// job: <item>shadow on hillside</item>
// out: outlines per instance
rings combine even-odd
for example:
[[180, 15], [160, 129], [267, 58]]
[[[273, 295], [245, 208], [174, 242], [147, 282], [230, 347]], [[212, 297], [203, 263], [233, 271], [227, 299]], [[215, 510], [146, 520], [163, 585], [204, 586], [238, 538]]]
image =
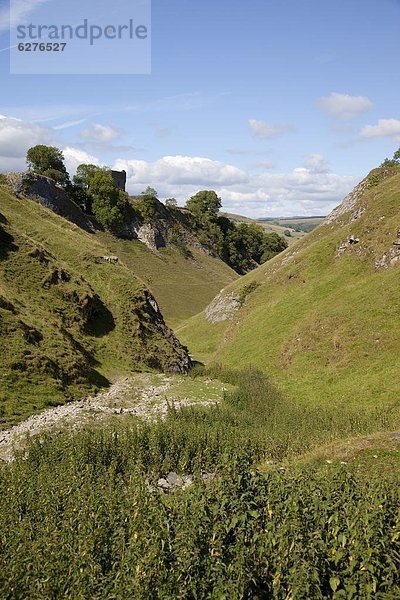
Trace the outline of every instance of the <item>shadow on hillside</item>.
[[80, 354], [84, 357], [87, 362], [91, 367], [96, 366], [100, 364], [94, 357], [92, 353], [87, 350], [66, 328], [61, 328], [61, 332], [63, 336], [67, 339], [73, 348], [75, 352]]
[[115, 320], [112, 313], [100, 298], [96, 296], [93, 303], [92, 312], [85, 326], [84, 331], [85, 334], [95, 337], [103, 337], [115, 329]]
[[197, 360], [195, 360], [191, 359], [191, 362], [192, 368], [200, 368], [205, 367], [205, 364]]
[[0, 226], [0, 260], [7, 258], [9, 253], [18, 250], [18, 247], [14, 243], [14, 238]]
[[0, 223], [3, 224], [8, 224], [8, 222], [6, 218], [0, 213]]
[[95, 369], [95, 367], [99, 366], [100, 362], [78, 341], [74, 337], [67, 329], [63, 328], [62, 327], [61, 331], [65, 338], [67, 338], [70, 343], [76, 352], [81, 354], [87, 362], [89, 366], [89, 368], [86, 376], [89, 383], [96, 386], [100, 388], [105, 388], [110, 386], [111, 384], [109, 380]]
[[108, 379], [96, 370], [95, 369], [91, 369], [88, 375], [88, 380], [90, 384], [94, 385], [99, 388], [106, 388], [110, 387], [111, 383]]

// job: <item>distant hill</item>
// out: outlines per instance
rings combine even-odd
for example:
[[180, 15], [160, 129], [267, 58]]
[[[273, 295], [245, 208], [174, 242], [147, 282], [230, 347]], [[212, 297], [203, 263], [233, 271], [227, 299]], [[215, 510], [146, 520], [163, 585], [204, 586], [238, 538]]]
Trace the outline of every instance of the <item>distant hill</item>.
[[381, 168], [373, 171], [321, 225], [285, 252], [226, 288], [203, 313], [190, 320], [178, 333], [198, 360], [222, 362], [227, 365], [248, 364], [259, 366], [276, 379], [282, 389], [292, 396], [307, 402], [317, 402], [319, 398], [338, 404], [361, 403], [380, 404], [398, 401], [398, 374], [400, 366], [400, 296], [399, 292], [400, 256], [400, 168]]
[[298, 217], [276, 218], [266, 218], [258, 219], [258, 223], [264, 227], [268, 231], [275, 231], [284, 237], [288, 241], [289, 245], [302, 238], [305, 234], [309, 233], [319, 225], [322, 223], [325, 217], [319, 216], [315, 217]]
[[236, 223], [255, 223], [257, 222], [253, 219], [242, 215], [234, 214], [235, 213], [222, 212], [221, 215], [227, 218]]
[[288, 245], [292, 245], [296, 241], [314, 229], [319, 224], [323, 221], [324, 217], [304, 217], [282, 218], [265, 218], [253, 219], [240, 215], [229, 213], [221, 213], [225, 216], [236, 223], [256, 223], [263, 227], [266, 232], [271, 233], [277, 233], [287, 241]]

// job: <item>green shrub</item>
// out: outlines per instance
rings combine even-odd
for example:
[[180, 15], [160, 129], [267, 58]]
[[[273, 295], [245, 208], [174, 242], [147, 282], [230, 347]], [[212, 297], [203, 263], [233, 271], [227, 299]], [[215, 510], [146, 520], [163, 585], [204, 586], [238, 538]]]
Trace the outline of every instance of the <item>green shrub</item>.
[[42, 175], [51, 179], [60, 185], [65, 183], [65, 174], [62, 172], [56, 169], [49, 169], [44, 171], [43, 171]]
[[161, 215], [159, 214], [160, 206], [160, 202], [154, 195], [143, 194], [137, 198], [134, 203], [134, 209], [140, 216], [145, 223], [149, 223]]
[[247, 297], [260, 286], [260, 283], [256, 281], [253, 281], [249, 283], [242, 287], [239, 293], [239, 303], [241, 307], [245, 302]]

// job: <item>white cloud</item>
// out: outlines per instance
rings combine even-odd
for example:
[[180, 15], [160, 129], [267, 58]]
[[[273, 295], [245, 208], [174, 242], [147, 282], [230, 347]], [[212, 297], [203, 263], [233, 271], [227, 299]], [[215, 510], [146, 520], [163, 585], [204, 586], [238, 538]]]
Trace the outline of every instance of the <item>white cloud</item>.
[[99, 166], [103, 163], [96, 157], [78, 148], [70, 146], [68, 146], [63, 149], [63, 153], [67, 170], [71, 177], [76, 173], [77, 167], [81, 164], [93, 164]]
[[0, 32], [8, 30], [11, 23], [12, 27], [23, 23], [28, 16], [37, 8], [41, 5], [46, 3], [50, 0], [12, 0], [12, 9], [9, 8], [9, 2], [6, 2], [5, 6], [0, 7]]
[[351, 96], [351, 95], [332, 92], [329, 96], [323, 97], [319, 99], [318, 104], [319, 108], [335, 118], [344, 119], [351, 119], [369, 110], [373, 107], [372, 101], [368, 98], [364, 96]]
[[37, 144], [51, 144], [53, 140], [53, 132], [49, 129], [36, 124], [23, 121], [12, 117], [8, 117], [0, 115], [0, 171], [15, 170], [21, 170], [26, 168], [25, 156], [28, 149]]
[[117, 128], [110, 125], [106, 125], [98, 124], [94, 123], [80, 133], [81, 137], [87, 140], [96, 142], [107, 143], [117, 139], [120, 137], [120, 133]]
[[269, 139], [283, 134], [293, 129], [290, 125], [284, 123], [274, 125], [261, 120], [251, 119], [248, 122], [249, 126], [254, 137], [265, 139]]
[[[319, 154], [312, 154], [305, 159], [304, 164], [289, 172], [277, 173], [267, 172], [268, 164], [263, 163], [261, 171], [249, 171], [230, 164], [204, 157], [182, 156], [166, 156], [155, 161], [118, 159], [112, 168], [127, 170], [128, 190], [131, 194], [141, 193], [149, 184], [157, 189], [161, 198], [176, 197], [182, 204], [200, 189], [213, 189], [221, 196], [225, 210], [252, 216], [264, 216], [326, 214], [339, 203], [357, 182], [356, 178], [334, 174], [330, 171], [325, 157]], [[26, 167], [25, 157], [27, 149], [36, 144], [50, 144], [62, 147], [54, 129], [10, 117], [0, 117], [0, 171], [21, 170]], [[97, 156], [96, 144], [92, 143], [94, 155], [87, 152], [84, 144], [67, 145], [63, 150], [67, 169], [72, 177], [80, 163], [104, 164]], [[104, 145], [98, 142], [99, 157], [104, 150]]]
[[[250, 186], [239, 188], [238, 186], [221, 190], [220, 192], [225, 204], [233, 212], [242, 212], [250, 216], [278, 216], [283, 215], [292, 216], [301, 214], [305, 215], [326, 214], [341, 201], [357, 182], [357, 178], [349, 176], [340, 176], [325, 170], [317, 170], [312, 165], [299, 167], [290, 172], [277, 174], [265, 173], [252, 179]], [[315, 159], [311, 159], [312, 164]]]
[[319, 154], [311, 154], [306, 157], [306, 159], [304, 163], [304, 167], [311, 173], [317, 174], [321, 174], [330, 172], [330, 170], [327, 159], [323, 155]]
[[164, 187], [171, 186], [205, 186], [211, 183], [215, 186], [247, 182], [249, 177], [245, 172], [234, 166], [225, 164], [221, 162], [201, 157], [175, 156], [166, 156], [153, 163], [140, 160], [118, 160], [114, 167], [118, 169], [125, 169], [133, 190], [137, 193], [152, 182], [161, 183]]
[[260, 173], [250, 174], [234, 166], [205, 158], [176, 156], [165, 157], [152, 163], [144, 161], [118, 159], [113, 168], [126, 170], [128, 191], [132, 194], [137, 194], [150, 185], [158, 190], [160, 198], [175, 197], [182, 203], [201, 189], [213, 189], [222, 197], [224, 210], [245, 214], [249, 216], [265, 216], [326, 214], [339, 203], [358, 181], [355, 177], [337, 175], [329, 171], [326, 160], [322, 155], [314, 154], [306, 158], [304, 165], [286, 173]]
[[376, 125], [368, 125], [363, 128], [360, 133], [360, 137], [364, 138], [385, 137], [389, 137], [393, 138], [398, 142], [400, 139], [400, 120], [391, 118], [393, 119], [380, 119]]

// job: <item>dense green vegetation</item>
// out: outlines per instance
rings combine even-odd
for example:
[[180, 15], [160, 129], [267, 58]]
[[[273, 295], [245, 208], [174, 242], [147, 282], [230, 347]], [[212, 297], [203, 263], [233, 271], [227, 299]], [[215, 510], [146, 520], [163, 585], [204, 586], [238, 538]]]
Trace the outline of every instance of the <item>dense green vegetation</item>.
[[110, 172], [99, 170], [93, 173], [89, 180], [87, 193], [92, 202], [92, 210], [93, 214], [99, 223], [104, 227], [112, 231], [119, 227], [124, 223], [126, 210], [128, 203], [126, 193], [116, 188], [115, 184]]
[[73, 185], [69, 189], [69, 193], [71, 197], [82, 209], [86, 213], [94, 216], [98, 224], [110, 231], [114, 231], [121, 227], [126, 219], [127, 212], [129, 207], [127, 194], [121, 190], [117, 188], [109, 167], [100, 167], [90, 164], [82, 164], [77, 167], [77, 172], [73, 179]]
[[218, 214], [223, 202], [214, 191], [202, 190], [187, 201], [186, 206], [191, 212], [195, 226], [198, 230], [198, 235], [201, 242], [212, 249], [230, 266], [237, 272], [241, 274], [246, 273], [280, 253], [287, 247], [287, 243], [278, 233], [266, 233], [262, 227], [253, 222], [248, 223], [242, 222], [236, 223], [225, 216]]
[[144, 223], [150, 223], [156, 219], [161, 217], [160, 204], [161, 204], [157, 198], [157, 192], [151, 188], [147, 188], [141, 195], [135, 198], [134, 209], [142, 219]]
[[[398, 583], [400, 526], [399, 521], [398, 451], [373, 450], [376, 460], [370, 454], [353, 452], [350, 460], [311, 461], [301, 465], [295, 457], [325, 441], [385, 428], [393, 415], [352, 410], [340, 412], [329, 406], [323, 411], [316, 408], [307, 411], [283, 398], [260, 371], [230, 372], [217, 369], [210, 373], [237, 386], [218, 407], [172, 411], [166, 423], [144, 424], [133, 419], [104, 429], [44, 438], [31, 443], [29, 454], [0, 470], [0, 540], [0, 593], [3, 598], [102, 598], [229, 598], [233, 600], [245, 598], [338, 598], [396, 598], [400, 592]], [[192, 486], [164, 495], [156, 487], [157, 478], [171, 471], [195, 476]]]

